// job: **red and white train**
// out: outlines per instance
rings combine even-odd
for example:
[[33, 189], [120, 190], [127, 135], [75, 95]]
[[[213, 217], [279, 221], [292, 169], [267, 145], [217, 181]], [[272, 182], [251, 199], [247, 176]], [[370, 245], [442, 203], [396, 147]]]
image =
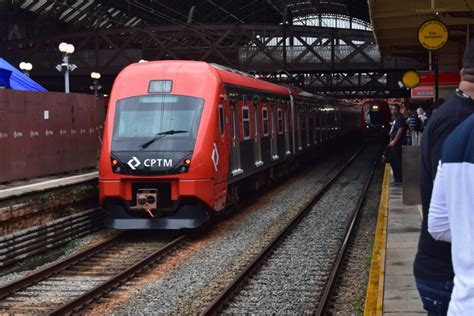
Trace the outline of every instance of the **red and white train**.
[[231, 69], [203, 62], [187, 61], [158, 61], [132, 64], [120, 72], [113, 85], [104, 133], [99, 169], [100, 201], [106, 211], [105, 225], [119, 229], [167, 229], [196, 228], [208, 221], [212, 213], [217, 213], [236, 203], [245, 192], [256, 190], [288, 172], [302, 156], [323, 144], [360, 129], [360, 109], [338, 100], [320, 97], [295, 89], [263, 81]]

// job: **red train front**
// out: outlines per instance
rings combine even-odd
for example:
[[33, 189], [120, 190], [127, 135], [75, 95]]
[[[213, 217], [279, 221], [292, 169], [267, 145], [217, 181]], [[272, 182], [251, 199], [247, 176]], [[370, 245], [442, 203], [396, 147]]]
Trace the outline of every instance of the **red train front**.
[[[215, 191], [220, 189], [215, 185], [214, 178], [225, 175], [226, 168], [215, 168], [215, 146], [221, 146], [216, 122], [217, 114], [211, 105], [219, 102], [218, 82], [204, 63], [166, 62], [132, 64], [119, 74], [113, 86], [104, 134], [99, 170], [100, 200], [106, 211], [106, 226], [122, 229], [171, 228], [190, 228], [197, 227], [208, 220], [208, 207], [222, 208], [224, 201], [215, 200]], [[224, 147], [220, 151], [224, 156]], [[182, 66], [185, 70], [179, 70]]]
[[362, 131], [364, 135], [369, 136], [378, 136], [387, 137], [390, 130], [391, 114], [389, 105], [386, 101], [382, 100], [364, 100], [362, 106]]

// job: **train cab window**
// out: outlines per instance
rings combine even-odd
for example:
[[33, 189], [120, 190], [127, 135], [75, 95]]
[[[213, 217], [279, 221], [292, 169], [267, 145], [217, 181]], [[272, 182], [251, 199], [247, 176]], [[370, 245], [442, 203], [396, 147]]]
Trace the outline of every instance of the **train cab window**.
[[268, 136], [269, 135], [269, 131], [268, 114], [268, 110], [265, 106], [265, 108], [262, 108], [262, 112], [263, 130], [263, 134], [264, 136]]
[[281, 134], [283, 133], [283, 113], [282, 109], [278, 109], [277, 112], [278, 128], [278, 133]]
[[180, 149], [186, 150], [194, 148], [194, 142], [197, 136], [202, 111], [204, 107], [204, 100], [195, 97], [172, 95], [147, 95], [127, 98], [117, 101], [117, 105], [115, 110], [114, 127], [112, 138], [112, 150], [120, 150], [143, 144], [154, 137], [159, 133], [167, 133], [171, 130], [180, 131], [179, 133], [167, 134], [167, 137], [163, 138], [158, 141], [154, 141], [147, 146], [153, 150], [163, 150], [169, 146], [170, 142], [179, 143]]
[[242, 119], [243, 135], [245, 140], [246, 140], [250, 139], [250, 130], [249, 111], [249, 107], [247, 106], [243, 106], [242, 109]]
[[220, 104], [219, 107], [219, 124], [221, 136], [224, 136], [225, 132], [225, 122], [224, 109], [222, 104]]

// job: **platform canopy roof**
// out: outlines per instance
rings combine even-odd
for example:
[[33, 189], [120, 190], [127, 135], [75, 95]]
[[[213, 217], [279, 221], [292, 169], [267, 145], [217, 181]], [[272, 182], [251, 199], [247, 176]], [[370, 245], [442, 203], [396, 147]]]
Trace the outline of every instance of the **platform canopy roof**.
[[438, 19], [447, 24], [451, 41], [465, 41], [467, 37], [472, 37], [474, 34], [470, 34], [469, 25], [474, 23], [474, 0], [368, 0], [371, 19], [378, 45], [383, 55], [402, 55], [406, 53], [411, 54], [424, 51], [419, 44], [417, 36], [420, 25], [424, 22], [430, 19]]
[[369, 19], [367, 0], [196, 0], [192, 1], [170, 0], [29, 0], [22, 1], [15, 0], [0, 0], [0, 11], [7, 6], [35, 16], [50, 17], [76, 30], [81, 29], [99, 29], [125, 27], [142, 27], [160, 25], [170, 25], [187, 23], [204, 24], [258, 24], [262, 23], [271, 24], [278, 24], [282, 21], [310, 15], [329, 14], [349, 16], [368, 23]]

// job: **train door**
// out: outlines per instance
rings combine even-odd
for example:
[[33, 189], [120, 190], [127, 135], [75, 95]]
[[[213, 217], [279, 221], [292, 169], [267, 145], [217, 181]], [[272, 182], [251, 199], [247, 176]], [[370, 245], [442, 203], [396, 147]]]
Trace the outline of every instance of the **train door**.
[[310, 127], [311, 129], [309, 122], [309, 108], [306, 108], [306, 111], [304, 112], [306, 128], [306, 146], [309, 147], [311, 146], [311, 140], [309, 139], [309, 135]]
[[290, 155], [291, 153], [290, 144], [289, 125], [289, 108], [288, 103], [285, 102], [284, 113], [284, 129], [285, 149], [285, 153], [286, 155]]
[[277, 146], [277, 136], [278, 138], [276, 123], [276, 118], [277, 108], [275, 103], [272, 103], [270, 107], [270, 111], [271, 137], [271, 155], [273, 160], [279, 159], [278, 155]]
[[295, 117], [295, 106], [294, 99], [292, 95], [290, 95], [290, 107], [291, 119], [290, 117], [291, 123], [291, 137], [292, 141], [293, 153], [296, 154], [296, 133], [297, 133]]
[[238, 114], [238, 108], [236, 100], [230, 100], [231, 124], [231, 134], [232, 138], [231, 149], [231, 172], [233, 176], [240, 175], [243, 171], [241, 168], [240, 149], [240, 142]]
[[259, 121], [260, 123], [259, 110], [259, 106], [258, 108], [259, 102], [258, 98], [257, 96], [254, 100], [253, 114], [254, 116], [254, 144], [253, 142], [254, 154], [255, 166], [258, 167], [262, 165], [263, 165], [262, 156], [261, 143], [260, 126]]
[[215, 139], [213, 146], [211, 157], [215, 172], [214, 205], [215, 210], [219, 211], [225, 208], [227, 193], [227, 183], [229, 168], [229, 160], [222, 156], [229, 151], [226, 149], [230, 147], [229, 138], [230, 130], [228, 122], [229, 122], [229, 109], [227, 101], [222, 98], [220, 103], [218, 106], [218, 121], [219, 127], [216, 133]]
[[318, 143], [317, 127], [318, 127], [317, 117], [317, 113], [315, 109], [313, 109], [313, 111], [311, 113], [313, 124], [312, 128], [313, 138], [313, 143], [316, 144]]
[[302, 134], [301, 127], [301, 111], [298, 106], [298, 108], [296, 111], [297, 115], [296, 116], [296, 122], [297, 144], [297, 148], [298, 150], [302, 150], [302, 139], [301, 132]]
[[323, 137], [323, 141], [326, 141], [328, 137], [327, 136], [328, 133], [327, 128], [327, 116], [326, 107], [324, 107], [323, 109], [322, 107], [321, 118], [321, 123], [323, 134], [322, 139]]

